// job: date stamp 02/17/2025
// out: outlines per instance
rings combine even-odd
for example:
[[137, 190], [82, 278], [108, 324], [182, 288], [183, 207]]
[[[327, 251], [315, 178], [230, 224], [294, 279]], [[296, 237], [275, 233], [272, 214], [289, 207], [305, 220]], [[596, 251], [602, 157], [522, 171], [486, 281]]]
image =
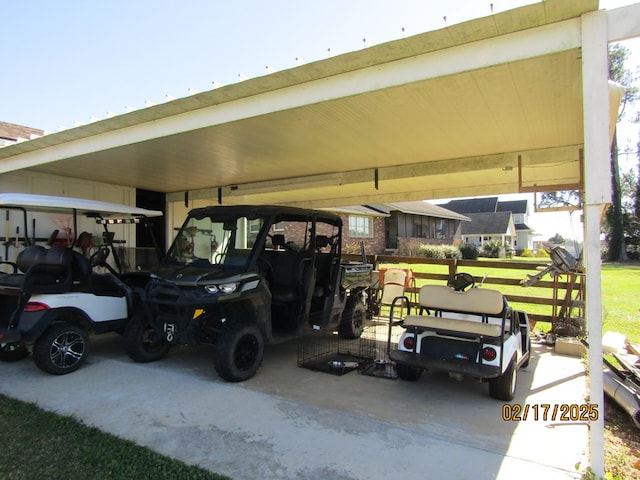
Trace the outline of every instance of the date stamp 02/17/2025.
[[568, 422], [582, 422], [597, 421], [599, 417], [598, 405], [586, 403], [582, 404], [513, 404], [505, 403], [502, 407], [502, 421], [524, 421], [531, 420], [535, 421]]

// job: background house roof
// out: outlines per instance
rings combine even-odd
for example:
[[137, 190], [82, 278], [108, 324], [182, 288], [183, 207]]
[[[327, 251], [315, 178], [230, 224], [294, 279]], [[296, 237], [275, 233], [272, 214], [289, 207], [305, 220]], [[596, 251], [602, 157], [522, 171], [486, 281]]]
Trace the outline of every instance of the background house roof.
[[396, 210], [407, 214], [411, 214], [457, 220], [468, 222], [470, 219], [466, 216], [440, 206], [431, 204], [423, 201], [415, 201], [413, 202], [389, 203], [384, 205], [391, 209], [391, 211]]
[[516, 231], [532, 231], [532, 230], [527, 224], [523, 223], [516, 223], [515, 226]]
[[37, 136], [43, 135], [44, 131], [39, 129], [23, 126], [6, 122], [0, 121], [0, 140], [7, 140], [15, 142], [20, 138], [25, 139], [30, 139], [32, 135]]
[[498, 203], [496, 211], [509, 211], [513, 214], [527, 214], [528, 210], [528, 200], [524, 199], [525, 200], [500, 201]]
[[499, 212], [495, 213], [474, 213], [466, 214], [472, 221], [462, 223], [461, 235], [508, 235], [515, 234], [515, 232], [509, 232], [510, 226], [513, 226], [511, 212]]
[[456, 212], [464, 214], [469, 213], [484, 213], [508, 211], [514, 214], [526, 214], [528, 211], [528, 200], [524, 199], [520, 200], [500, 201], [498, 196], [488, 197], [458, 199], [452, 200], [440, 206]]
[[368, 206], [359, 206], [347, 206], [331, 208], [325, 208], [321, 209], [341, 214], [354, 215], [368, 216], [375, 217], [388, 217], [389, 215], [388, 210], [377, 209], [373, 209]]
[[498, 204], [498, 197], [473, 198], [461, 199], [452, 200], [445, 204], [440, 205], [449, 210], [462, 214], [482, 213], [495, 212]]
[[[506, 232], [505, 222], [508, 215], [510, 222], [512, 214], [521, 214], [526, 215], [528, 212], [528, 200], [499, 201], [499, 197], [487, 197], [452, 200], [442, 206], [452, 210], [466, 214], [475, 225], [466, 225], [463, 229], [463, 234], [468, 234], [473, 235], [478, 234], [489, 235], [498, 232]], [[532, 231], [525, 223], [519, 223], [514, 225], [515, 231]]]

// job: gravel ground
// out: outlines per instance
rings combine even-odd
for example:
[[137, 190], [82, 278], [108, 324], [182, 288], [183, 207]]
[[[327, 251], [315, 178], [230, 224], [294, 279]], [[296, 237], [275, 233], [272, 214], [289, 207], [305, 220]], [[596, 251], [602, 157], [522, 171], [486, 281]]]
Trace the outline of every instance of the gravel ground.
[[640, 478], [640, 430], [635, 425], [628, 414], [620, 409], [613, 401], [607, 398], [605, 402], [605, 468], [614, 478], [622, 480], [635, 480]]

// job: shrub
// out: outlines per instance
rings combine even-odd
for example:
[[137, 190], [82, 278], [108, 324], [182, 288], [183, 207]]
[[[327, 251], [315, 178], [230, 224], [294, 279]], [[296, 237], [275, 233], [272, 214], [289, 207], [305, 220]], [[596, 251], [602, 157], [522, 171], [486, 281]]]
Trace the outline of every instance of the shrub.
[[463, 259], [472, 260], [477, 260], [479, 253], [479, 249], [475, 244], [469, 243], [463, 243], [459, 248]]
[[499, 258], [504, 256], [504, 250], [501, 242], [492, 240], [484, 243], [482, 247], [482, 254], [487, 257], [494, 258]]
[[629, 260], [639, 260], [640, 258], [640, 245], [627, 245], [626, 248], [627, 253]]
[[462, 259], [462, 254], [460, 250], [457, 246], [449, 245], [443, 245], [439, 248], [441, 248], [445, 256], [445, 258], [450, 259]]
[[398, 254], [404, 256], [414, 256], [441, 259], [461, 259], [462, 255], [458, 247], [451, 245], [439, 245], [423, 244], [416, 240], [410, 240], [402, 244], [398, 251]]
[[428, 258], [445, 259], [446, 257], [445, 253], [442, 246], [427, 245], [421, 245], [419, 248], [419, 255]]
[[522, 257], [533, 257], [533, 252], [527, 248], [525, 248], [520, 255]]

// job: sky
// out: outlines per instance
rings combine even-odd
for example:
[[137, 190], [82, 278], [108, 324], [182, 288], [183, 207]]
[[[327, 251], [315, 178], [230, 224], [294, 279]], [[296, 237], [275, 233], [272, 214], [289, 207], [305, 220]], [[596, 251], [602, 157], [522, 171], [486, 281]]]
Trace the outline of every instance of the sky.
[[[179, 0], [111, 0], [107, 2], [92, 2], [84, 0], [1, 0], [0, 39], [4, 54], [0, 74], [0, 120], [54, 132], [154, 104], [283, 69], [397, 39], [537, 2], [532, 0], [344, 0], [303, 1], [297, 0]], [[623, 148], [634, 148], [638, 138], [638, 126], [631, 125], [623, 137]], [[634, 3], [640, 0], [600, 0], [600, 8], [613, 8]], [[630, 43], [633, 65], [640, 65], [640, 40]], [[550, 222], [549, 217], [539, 223], [546, 233], [552, 224], [567, 230], [567, 221]]]

